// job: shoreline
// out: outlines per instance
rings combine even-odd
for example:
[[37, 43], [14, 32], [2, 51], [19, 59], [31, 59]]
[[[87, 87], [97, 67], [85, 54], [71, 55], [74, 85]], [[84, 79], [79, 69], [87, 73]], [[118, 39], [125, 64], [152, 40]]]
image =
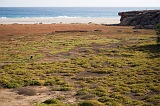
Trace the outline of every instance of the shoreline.
[[0, 24], [86, 24], [90, 23], [97, 24], [119, 24], [120, 22], [120, 18], [0, 18]]

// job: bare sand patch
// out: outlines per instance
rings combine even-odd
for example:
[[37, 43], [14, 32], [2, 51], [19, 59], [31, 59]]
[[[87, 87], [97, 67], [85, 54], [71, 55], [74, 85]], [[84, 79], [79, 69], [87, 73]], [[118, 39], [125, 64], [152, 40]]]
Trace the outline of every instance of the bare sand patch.
[[84, 23], [82, 24], [86, 23], [84, 24], [89, 23], [104, 24], [118, 24], [120, 21], [119, 22], [120, 18], [0, 18], [0, 24], [18, 24], [16, 23], [21, 24], [50, 24], [54, 23], [52, 24], [59, 23], [67, 24], [74, 23]]
[[[72, 103], [76, 101], [75, 96], [74, 98], [75, 92], [73, 91], [64, 91], [66, 92], [58, 91], [51, 91], [51, 88], [43, 86], [37, 87], [39, 86], [34, 86], [30, 87], [24, 87], [13, 89], [0, 89], [0, 106], [31, 106], [38, 103], [41, 103], [48, 99], [52, 98], [56, 98], [60, 96], [62, 96], [66, 99], [63, 100], [64, 103], [68, 103], [68, 104]], [[36, 94], [31, 96], [28, 95], [28, 96], [22, 94], [18, 94], [18, 92], [21, 88], [21, 90], [24, 89], [28, 89], [32, 90], [37, 93]]]

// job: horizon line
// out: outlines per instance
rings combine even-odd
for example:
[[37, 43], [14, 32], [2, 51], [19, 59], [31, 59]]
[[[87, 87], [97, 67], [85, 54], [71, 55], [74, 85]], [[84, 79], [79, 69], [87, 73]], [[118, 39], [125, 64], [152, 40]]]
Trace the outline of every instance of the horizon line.
[[54, 7], [50, 6], [0, 6], [0, 8], [3, 7], [27, 7], [25, 8], [30, 7], [48, 7], [55, 8], [53, 7], [60, 8], [64, 8], [62, 7], [67, 8], [160, 8], [160, 7], [142, 7], [144, 6], [140, 7], [124, 7], [126, 6], [122, 7], [121, 6], [119, 7], [115, 7], [113, 6], [109, 7], [105, 6], [107, 7], [95, 6], [87, 6], [89, 7], [85, 6], [74, 6], [76, 7], [72, 6], [65, 6], [67, 7], [63, 6], [52, 6]]

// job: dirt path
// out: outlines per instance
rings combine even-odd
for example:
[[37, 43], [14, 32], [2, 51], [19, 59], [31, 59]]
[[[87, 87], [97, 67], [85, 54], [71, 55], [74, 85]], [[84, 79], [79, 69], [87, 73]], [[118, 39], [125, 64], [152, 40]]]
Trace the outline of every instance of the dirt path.
[[75, 102], [77, 100], [74, 98], [75, 92], [73, 91], [64, 91], [66, 92], [58, 91], [51, 91], [49, 87], [23, 87], [19, 89], [25, 89], [29, 88], [29, 89], [34, 91], [35, 93], [36, 91], [36, 94], [32, 96], [21, 95], [17, 93], [18, 91], [18, 89], [0, 89], [0, 106], [32, 106], [37, 103], [41, 103], [48, 99], [52, 98], [56, 98], [60, 96], [66, 98], [63, 100], [61, 100], [65, 103], [70, 104]]

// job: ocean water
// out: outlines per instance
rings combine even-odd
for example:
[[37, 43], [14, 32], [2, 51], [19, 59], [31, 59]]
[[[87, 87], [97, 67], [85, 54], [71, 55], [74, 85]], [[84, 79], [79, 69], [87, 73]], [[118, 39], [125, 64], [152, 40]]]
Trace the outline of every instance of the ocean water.
[[113, 7], [112, 8], [106, 7], [0, 7], [0, 18], [85, 18], [89, 17], [100, 18], [114, 18], [119, 17], [118, 14], [118, 12], [131, 11], [135, 10], [139, 10], [160, 9], [160, 7], [153, 7], [155, 8], [147, 7], [140, 8], [128, 7], [129, 8], [123, 7], [119, 8]]

